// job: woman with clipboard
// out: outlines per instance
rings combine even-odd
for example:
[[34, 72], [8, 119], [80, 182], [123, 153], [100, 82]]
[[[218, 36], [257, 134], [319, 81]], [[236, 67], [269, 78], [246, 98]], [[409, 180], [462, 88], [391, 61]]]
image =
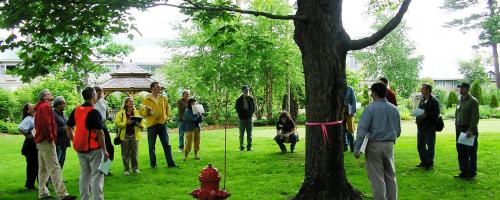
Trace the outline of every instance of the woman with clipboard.
[[117, 133], [121, 141], [121, 151], [124, 168], [124, 175], [128, 176], [130, 174], [129, 169], [129, 163], [131, 163], [133, 172], [136, 173], [140, 173], [138, 166], [138, 144], [141, 137], [141, 132], [143, 128], [143, 121], [140, 116], [139, 111], [134, 108], [133, 100], [131, 97], [127, 97], [125, 100], [121, 109], [116, 115], [115, 122], [118, 129]]

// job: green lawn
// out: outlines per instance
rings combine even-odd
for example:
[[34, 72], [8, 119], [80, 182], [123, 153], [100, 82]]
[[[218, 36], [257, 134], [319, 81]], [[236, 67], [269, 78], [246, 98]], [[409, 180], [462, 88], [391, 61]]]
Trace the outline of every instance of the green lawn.
[[[457, 155], [455, 149], [452, 122], [446, 121], [446, 130], [438, 135], [435, 168], [431, 172], [414, 168], [418, 161], [418, 155], [416, 149], [416, 128], [413, 122], [403, 122], [403, 133], [397, 142], [395, 149], [395, 156], [400, 199], [500, 199], [499, 157], [500, 147], [500, 120], [480, 120], [480, 128], [478, 166], [478, 174], [475, 181], [467, 182], [454, 179], [453, 175], [458, 173]], [[272, 139], [275, 132], [272, 127], [259, 127], [254, 130], [254, 152], [238, 152], [237, 128], [228, 130], [228, 154], [227, 189], [232, 195], [231, 199], [288, 199], [297, 193], [303, 179], [304, 171], [304, 129], [300, 130], [302, 140], [298, 144], [296, 153], [279, 154], [279, 149]], [[192, 199], [189, 193], [194, 189], [199, 187], [198, 176], [201, 169], [210, 162], [223, 173], [224, 149], [224, 130], [202, 131], [201, 160], [189, 160], [183, 163], [181, 153], [174, 151], [174, 157], [180, 168], [167, 168], [162, 154], [158, 154], [161, 167], [154, 169], [149, 168], [146, 136], [140, 143], [139, 166], [142, 172], [140, 175], [123, 176], [120, 149], [116, 146], [117, 154], [112, 169], [114, 176], [105, 178], [105, 199]], [[25, 177], [25, 159], [20, 153], [23, 136], [1, 135], [0, 140], [0, 150], [3, 154], [0, 160], [0, 199], [37, 199], [37, 192], [25, 192], [23, 188]], [[357, 188], [365, 193], [371, 193], [369, 184], [364, 167], [364, 159], [355, 160], [351, 153], [346, 153], [345, 163], [349, 181]], [[79, 167], [76, 153], [69, 148], [63, 175], [69, 192], [78, 196], [78, 185]], [[177, 146], [177, 135], [175, 131], [169, 136], [174, 150]], [[157, 149], [162, 151], [158, 140]]]

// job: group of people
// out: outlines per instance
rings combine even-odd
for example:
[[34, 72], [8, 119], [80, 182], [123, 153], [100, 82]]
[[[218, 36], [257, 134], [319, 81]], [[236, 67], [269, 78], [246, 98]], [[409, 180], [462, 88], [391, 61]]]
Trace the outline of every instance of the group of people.
[[[67, 119], [64, 115], [66, 102], [63, 96], [53, 97], [49, 90], [45, 89], [39, 93], [37, 105], [27, 104], [23, 108], [22, 121], [17, 128], [25, 137], [21, 153], [26, 157], [27, 166], [26, 189], [33, 190], [37, 179], [39, 183], [39, 199], [51, 198], [46, 184], [50, 178], [59, 199], [76, 199], [76, 196], [69, 195], [64, 184], [61, 172], [66, 156], [66, 149], [72, 145], [77, 153], [80, 165], [79, 191], [81, 199], [103, 199], [104, 174], [98, 170], [100, 162], [115, 158], [110, 136], [105, 124], [109, 117], [107, 104], [103, 97], [103, 90], [98, 87], [87, 87], [81, 92], [85, 102], [73, 110]], [[394, 160], [394, 145], [401, 132], [400, 117], [394, 92], [389, 88], [387, 79], [381, 78], [379, 82], [373, 84], [370, 89], [373, 102], [365, 108], [357, 127], [356, 141], [354, 138], [354, 116], [356, 112], [356, 101], [353, 87], [347, 86], [344, 103], [344, 152], [350, 148], [356, 158], [360, 157], [361, 152], [365, 153], [366, 167], [375, 199], [397, 199], [397, 187]], [[146, 96], [139, 109], [135, 109], [133, 98], [127, 97], [114, 119], [117, 129], [117, 138], [121, 147], [121, 152], [125, 175], [130, 175], [130, 163], [133, 173], [140, 173], [138, 165], [138, 148], [142, 129], [147, 128], [150, 167], [157, 168], [155, 145], [158, 136], [162, 145], [167, 167], [178, 167], [173, 158], [166, 125], [170, 115], [170, 109], [167, 97], [161, 94], [161, 85], [154, 81], [150, 86], [151, 93]], [[470, 85], [466, 83], [459, 84], [461, 99], [456, 111], [455, 123], [457, 141], [461, 133], [465, 133], [468, 137], [474, 136], [475, 140], [472, 146], [456, 143], [461, 174], [454, 176], [467, 180], [473, 179], [476, 175], [478, 125], [479, 115], [477, 100], [469, 94]], [[417, 166], [429, 170], [433, 168], [435, 151], [437, 119], [440, 113], [439, 102], [432, 94], [432, 86], [424, 83], [421, 88], [422, 99], [417, 106], [425, 112], [417, 117], [417, 146], [420, 162]], [[200, 124], [203, 119], [203, 114], [192, 109], [198, 102], [193, 98], [189, 98], [190, 90], [183, 90], [181, 99], [177, 101], [179, 129], [179, 152], [184, 152], [184, 162], [194, 146], [194, 159], [199, 161], [200, 139]], [[256, 108], [254, 99], [249, 94], [249, 85], [244, 85], [241, 90], [241, 96], [237, 99], [235, 104], [239, 119], [239, 151], [252, 151], [252, 141], [253, 115]], [[294, 152], [296, 144], [299, 140], [296, 125], [288, 112], [280, 112], [276, 125], [277, 134], [274, 139], [283, 154], [288, 151], [283, 143], [290, 143], [290, 152]], [[362, 150], [365, 137], [368, 141]], [[245, 131], [247, 138], [246, 146], [244, 142]]]
[[[48, 89], [42, 90], [39, 94], [39, 101], [35, 106], [28, 102], [23, 108], [22, 117], [23, 119], [18, 128], [25, 138], [21, 151], [26, 158], [26, 175], [25, 189], [30, 190], [35, 190], [35, 182], [38, 178], [38, 198], [43, 199], [51, 199], [48, 187], [49, 180], [53, 185], [59, 199], [76, 199], [76, 196], [68, 194], [61, 173], [65, 160], [67, 147], [72, 146], [77, 153], [80, 165], [79, 190], [81, 199], [103, 199], [104, 174], [98, 170], [101, 162], [114, 159], [114, 151], [110, 136], [105, 124], [109, 118], [107, 103], [104, 99], [103, 90], [99, 87], [87, 87], [81, 93], [85, 102], [75, 108], [67, 118], [63, 115], [67, 104], [63, 96], [54, 97]], [[134, 173], [140, 173], [138, 166], [138, 143], [141, 137], [141, 131], [146, 127], [148, 134], [148, 140], [150, 163], [151, 168], [157, 168], [155, 148], [156, 138], [159, 137], [162, 145], [166, 161], [168, 167], [178, 167], [173, 159], [167, 132], [166, 123], [170, 115], [168, 100], [165, 96], [161, 95], [161, 89], [158, 82], [153, 82], [150, 86], [151, 92], [143, 101], [140, 109], [134, 109], [133, 98], [127, 97], [124, 101], [114, 120], [117, 128], [117, 138], [120, 143], [124, 170], [124, 175], [129, 175], [130, 163]], [[186, 136], [184, 147], [185, 156], [184, 160], [186, 160], [194, 140], [195, 159], [199, 159], [198, 154], [200, 139], [200, 124], [203, 118], [201, 113], [193, 112], [191, 105], [196, 105], [196, 99], [187, 99], [182, 120], [182, 126]], [[190, 91], [184, 91], [188, 96]]]
[[[393, 91], [388, 88], [388, 80], [382, 77], [379, 82], [373, 84], [370, 89], [373, 102], [365, 108], [358, 123], [356, 139], [354, 147], [354, 155], [356, 159], [360, 158], [361, 151], [365, 153], [365, 165], [370, 182], [374, 199], [397, 199], [397, 185], [394, 160], [394, 145], [401, 132], [400, 118], [395, 96]], [[473, 180], [476, 175], [477, 165], [478, 131], [477, 126], [479, 119], [479, 113], [478, 102], [474, 97], [469, 94], [470, 85], [466, 82], [458, 85], [461, 97], [455, 113], [456, 147], [458, 155], [458, 160], [460, 169], [460, 173], [454, 177], [466, 180]], [[420, 91], [422, 97], [417, 107], [425, 112], [416, 118], [417, 130], [417, 147], [420, 163], [415, 166], [428, 170], [432, 170], [434, 165], [434, 161], [436, 138], [436, 129], [440, 113], [439, 102], [432, 94], [432, 86], [428, 84], [422, 84]], [[472, 146], [462, 144], [458, 142], [459, 136], [465, 133], [467, 138], [474, 137], [475, 139]], [[346, 128], [348, 134], [352, 134], [348, 128]], [[347, 136], [347, 141], [346, 146], [350, 144]]]

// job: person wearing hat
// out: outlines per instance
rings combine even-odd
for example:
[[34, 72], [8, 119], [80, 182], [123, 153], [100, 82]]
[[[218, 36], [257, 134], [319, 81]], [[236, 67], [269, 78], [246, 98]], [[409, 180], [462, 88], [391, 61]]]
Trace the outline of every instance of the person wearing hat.
[[239, 120], [239, 131], [240, 151], [243, 151], [245, 149], [244, 144], [244, 134], [246, 129], [247, 135], [247, 143], [246, 147], [247, 151], [252, 151], [252, 132], [253, 122], [252, 118], [255, 110], [255, 102], [253, 97], [249, 96], [249, 91], [250, 87], [248, 85], [244, 85], [241, 89], [242, 94], [236, 101], [236, 110], [238, 114]]
[[478, 129], [477, 127], [479, 119], [479, 104], [476, 98], [470, 95], [469, 92], [470, 85], [467, 83], [462, 83], [457, 86], [459, 89], [461, 97], [455, 113], [456, 141], [457, 141], [461, 133], [465, 133], [468, 138], [475, 136], [473, 146], [469, 146], [457, 143], [456, 145], [458, 156], [459, 165], [461, 173], [459, 175], [455, 175], [456, 178], [460, 178], [465, 180], [469, 180], [473, 179], [476, 175], [477, 165], [478, 133]]

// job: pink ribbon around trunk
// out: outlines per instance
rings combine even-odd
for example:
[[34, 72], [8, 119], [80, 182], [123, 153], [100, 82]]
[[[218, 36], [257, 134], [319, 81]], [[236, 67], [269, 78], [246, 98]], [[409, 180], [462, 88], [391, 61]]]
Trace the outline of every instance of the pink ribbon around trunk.
[[338, 125], [342, 124], [343, 120], [338, 120], [340, 121], [334, 121], [322, 123], [316, 122], [306, 122], [305, 125], [310, 126], [321, 126], [322, 130], [324, 144], [326, 144], [328, 140], [328, 135], [327, 128], [325, 127], [330, 126]]

